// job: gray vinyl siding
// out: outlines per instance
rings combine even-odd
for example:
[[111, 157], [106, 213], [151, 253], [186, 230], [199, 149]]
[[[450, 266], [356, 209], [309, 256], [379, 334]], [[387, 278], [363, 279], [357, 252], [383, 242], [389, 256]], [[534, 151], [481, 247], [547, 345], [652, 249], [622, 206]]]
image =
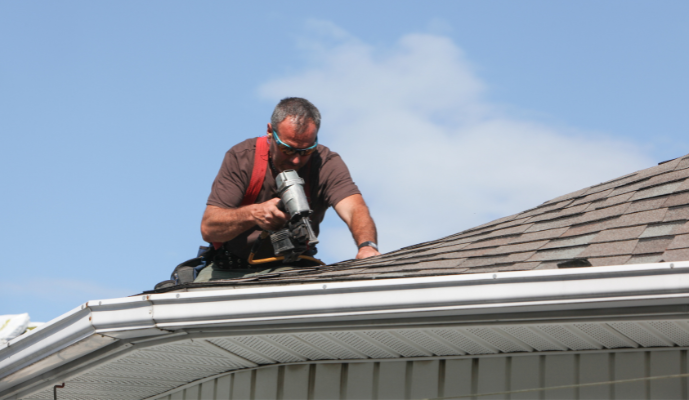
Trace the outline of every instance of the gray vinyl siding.
[[[182, 389], [158, 400], [228, 399], [425, 399], [600, 382], [687, 373], [687, 350], [641, 350], [567, 354], [475, 357], [409, 361], [307, 363], [264, 367], [231, 373]], [[567, 388], [547, 391], [476, 397], [484, 399], [687, 399], [688, 383], [686, 378], [668, 379], [585, 387]]]

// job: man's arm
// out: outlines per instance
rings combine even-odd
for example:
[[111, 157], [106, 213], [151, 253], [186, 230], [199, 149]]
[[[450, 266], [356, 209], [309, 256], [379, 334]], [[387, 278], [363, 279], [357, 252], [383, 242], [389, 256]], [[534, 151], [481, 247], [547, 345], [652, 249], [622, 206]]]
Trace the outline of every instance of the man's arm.
[[275, 198], [260, 204], [253, 204], [238, 208], [223, 208], [211, 205], [208, 205], [203, 216], [201, 226], [201, 231], [203, 239], [208, 242], [225, 242], [232, 239], [256, 225], [265, 230], [276, 230], [282, 227], [288, 219], [288, 215], [276, 207], [280, 198]]
[[[339, 216], [348, 226], [357, 245], [367, 241], [371, 241], [377, 244], [377, 233], [375, 224], [370, 215], [369, 210], [363, 198], [359, 193], [349, 196], [337, 203], [334, 207]], [[365, 258], [381, 254], [377, 250], [369, 246], [365, 246], [358, 250], [357, 259]]]

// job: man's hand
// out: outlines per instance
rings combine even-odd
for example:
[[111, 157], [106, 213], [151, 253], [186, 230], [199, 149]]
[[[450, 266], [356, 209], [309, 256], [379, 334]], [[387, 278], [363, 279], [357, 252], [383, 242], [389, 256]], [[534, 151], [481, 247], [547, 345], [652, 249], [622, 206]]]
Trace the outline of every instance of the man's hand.
[[379, 255], [382, 254], [372, 247], [368, 246], [365, 246], [360, 249], [359, 250], [357, 254], [356, 259], [361, 259]]
[[203, 240], [210, 242], [225, 242], [233, 239], [243, 232], [257, 225], [262, 229], [273, 230], [280, 229], [290, 217], [285, 213], [276, 207], [280, 199], [276, 198], [260, 204], [253, 204], [238, 208], [223, 208], [211, 205], [207, 206], [202, 220], [201, 229]]
[[282, 228], [289, 219], [289, 215], [276, 207], [281, 199], [275, 198], [262, 203], [252, 205], [251, 214], [256, 224], [262, 229], [272, 231]]

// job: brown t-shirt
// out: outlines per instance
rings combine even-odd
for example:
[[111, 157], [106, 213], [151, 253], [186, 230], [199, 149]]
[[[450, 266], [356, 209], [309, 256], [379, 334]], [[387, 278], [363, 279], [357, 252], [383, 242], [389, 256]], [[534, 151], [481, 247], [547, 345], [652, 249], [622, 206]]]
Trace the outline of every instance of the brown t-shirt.
[[[322, 221], [328, 208], [351, 195], [360, 193], [356, 185], [352, 180], [347, 167], [339, 155], [322, 145], [318, 145], [317, 151], [313, 153], [308, 163], [297, 172], [306, 181], [305, 190], [309, 190], [310, 204], [313, 213], [310, 217], [315, 234], [319, 235], [319, 225]], [[207, 204], [223, 208], [238, 208], [250, 183], [253, 166], [257, 138], [252, 138], [235, 145], [226, 154], [218, 174], [213, 184]], [[256, 225], [225, 244], [237, 256], [247, 258], [254, 243], [260, 233], [260, 229]], [[276, 173], [268, 166], [262, 188], [255, 203], [262, 203], [276, 197], [277, 193], [275, 179]], [[270, 240], [264, 240], [255, 258], [260, 258], [274, 256]]]

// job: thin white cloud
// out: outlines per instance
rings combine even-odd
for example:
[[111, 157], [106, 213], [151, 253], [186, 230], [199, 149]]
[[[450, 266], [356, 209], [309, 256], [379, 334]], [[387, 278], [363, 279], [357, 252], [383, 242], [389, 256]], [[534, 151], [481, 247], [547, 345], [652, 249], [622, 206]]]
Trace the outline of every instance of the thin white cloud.
[[[651, 161], [633, 144], [594, 133], [511, 117], [485, 99], [487, 85], [478, 78], [462, 50], [448, 37], [426, 34], [406, 34], [391, 48], [370, 46], [328, 22], [312, 22], [313, 35], [299, 43], [311, 65], [300, 72], [264, 83], [258, 90], [262, 97], [274, 101], [287, 96], [307, 97], [322, 110], [321, 142], [343, 156], [370, 206], [378, 226], [381, 248], [386, 251], [451, 234], [537, 205], [549, 199], [650, 165]], [[330, 261], [351, 257], [353, 253], [350, 236], [341, 225], [323, 229], [321, 250]]]

